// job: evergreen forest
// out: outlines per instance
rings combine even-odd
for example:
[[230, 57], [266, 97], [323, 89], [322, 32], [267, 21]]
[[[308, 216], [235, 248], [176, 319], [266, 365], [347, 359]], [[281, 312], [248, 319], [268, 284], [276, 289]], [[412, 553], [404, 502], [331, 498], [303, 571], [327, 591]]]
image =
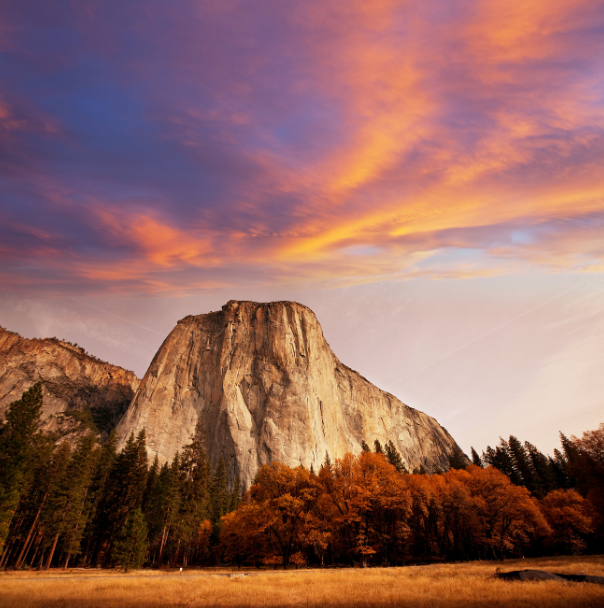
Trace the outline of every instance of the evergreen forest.
[[595, 552], [604, 550], [604, 424], [578, 438], [561, 435], [561, 446], [551, 457], [512, 436], [479, 454], [472, 448], [470, 460], [459, 450], [449, 455], [449, 470], [407, 470], [392, 440], [383, 447], [377, 439], [371, 448], [363, 442], [361, 453], [331, 460], [329, 454], [318, 471], [276, 463], [261, 467], [251, 488], [246, 491], [237, 478], [229, 479], [223, 458], [213, 468], [204, 450], [201, 430], [172, 462], [159, 465], [157, 458], [149, 466], [144, 432], [130, 438], [119, 453], [115, 434], [99, 446], [95, 434], [84, 435], [73, 449], [66, 441], [56, 445], [52, 437], [39, 432], [42, 390], [38, 383], [12, 403], [0, 428], [0, 568], [120, 567], [126, 569], [145, 567], [183, 567], [224, 565], [268, 567], [355, 565], [368, 566]]

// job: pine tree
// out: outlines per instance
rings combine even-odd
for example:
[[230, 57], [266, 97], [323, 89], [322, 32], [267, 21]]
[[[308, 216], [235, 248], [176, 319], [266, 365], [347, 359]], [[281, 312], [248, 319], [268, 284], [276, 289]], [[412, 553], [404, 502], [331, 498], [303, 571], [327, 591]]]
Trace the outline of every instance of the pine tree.
[[75, 452], [71, 456], [68, 443], [63, 444], [55, 455], [55, 459], [60, 461], [61, 474], [58, 479], [42, 514], [41, 521], [41, 528], [49, 545], [49, 551], [46, 561], [46, 568], [50, 567], [57, 548], [61, 548], [59, 553], [65, 557], [63, 567], [67, 567], [70, 559], [81, 552], [81, 541], [90, 513], [90, 503], [88, 496], [97, 459], [97, 455], [94, 449], [96, 439], [94, 435], [88, 434], [81, 438]]
[[554, 457], [548, 457], [551, 470], [556, 480], [556, 486], [560, 489], [567, 489], [572, 488], [573, 484], [567, 472], [568, 462], [564, 454], [557, 449], [554, 449]]
[[533, 468], [537, 476], [538, 482], [533, 492], [537, 498], [541, 499], [553, 490], [558, 489], [557, 480], [550, 464], [549, 459], [532, 444], [525, 441], [525, 448], [531, 460]]
[[40, 527], [44, 537], [43, 546], [43, 553], [48, 550], [44, 560], [44, 568], [47, 569], [51, 566], [60, 536], [64, 529], [64, 510], [65, 505], [64, 496], [64, 489], [66, 482], [67, 472], [71, 457], [71, 450], [70, 445], [64, 441], [53, 455], [53, 467], [57, 472], [57, 480], [40, 516]]
[[467, 457], [459, 447], [456, 443], [448, 456], [449, 468], [452, 469], [465, 469], [468, 465], [468, 461]]
[[476, 451], [472, 446], [471, 449], [472, 463], [477, 466], [481, 468], [484, 466], [482, 461], [480, 457]]
[[65, 557], [64, 568], [67, 568], [70, 558], [81, 553], [81, 542], [90, 514], [91, 505], [88, 496], [95, 468], [97, 455], [94, 449], [96, 439], [93, 434], [88, 434], [81, 439], [68, 467], [62, 490], [64, 498], [64, 508], [62, 550]]
[[363, 439], [361, 442], [361, 443], [362, 452], [369, 453], [367, 452], [371, 452], [371, 450], [367, 444]]
[[116, 564], [120, 566], [126, 571], [141, 567], [145, 560], [148, 545], [147, 534], [147, 526], [142, 511], [138, 507], [130, 516], [126, 524], [122, 527], [115, 545], [113, 556]]
[[146, 437], [143, 429], [136, 438], [131, 434], [123, 450], [115, 459], [107, 480], [105, 493], [102, 504], [99, 508], [99, 516], [102, 520], [101, 533], [101, 541], [97, 546], [96, 551], [98, 552], [104, 542], [108, 542], [109, 546], [104, 558], [104, 565], [110, 559], [112, 546], [121, 529], [126, 523], [130, 514], [141, 507], [146, 487], [147, 467]]
[[156, 454], [153, 462], [148, 472], [146, 486], [144, 495], [143, 500], [143, 512], [147, 512], [146, 511], [149, 505], [150, 495], [158, 480], [159, 472], [160, 469], [158, 455]]
[[567, 464], [573, 461], [576, 457], [577, 453], [572, 441], [565, 436], [561, 431], [560, 434], [560, 440], [562, 445], [563, 451], [564, 456]]
[[[229, 511], [233, 511], [237, 509], [241, 502], [240, 479], [238, 475], [236, 475], [233, 491], [231, 494], [231, 499]], [[312, 469], [312, 464], [311, 467]]]
[[378, 439], [375, 439], [374, 444], [374, 452], [384, 454], [384, 451], [382, 446]]
[[179, 515], [182, 501], [181, 466], [180, 456], [177, 452], [169, 467], [166, 462], [161, 468], [155, 484], [150, 493], [145, 514], [149, 527], [149, 535], [152, 550], [154, 554], [153, 563], [157, 559], [161, 567], [165, 555], [172, 556], [178, 546], [178, 539], [174, 543], [175, 530], [179, 522]]
[[40, 442], [38, 432], [41, 408], [43, 403], [42, 385], [37, 383], [24, 393], [20, 400], [11, 403], [5, 415], [5, 421], [0, 427], [0, 555], [2, 554], [12, 518], [22, 494], [26, 493], [33, 476], [36, 450], [40, 449]]
[[[181, 470], [181, 492], [182, 500], [175, 532], [175, 538], [180, 542], [179, 549], [184, 565], [188, 565], [195, 557], [197, 551], [199, 530], [203, 522], [211, 519], [210, 506], [210, 491], [211, 479], [208, 474], [208, 461], [203, 446], [204, 439], [202, 429], [198, 426], [192, 441], [183, 451]], [[235, 495], [229, 495], [229, 503], [227, 511], [230, 507]]]
[[386, 446], [386, 456], [388, 460], [399, 472], [404, 473], [408, 473], [401, 456], [397, 449], [391, 440], [389, 440]]
[[115, 429], [113, 430], [107, 440], [96, 454], [97, 460], [90, 488], [88, 494], [89, 515], [88, 522], [84, 534], [85, 549], [83, 559], [83, 564], [88, 564], [92, 555], [95, 565], [96, 560], [108, 521], [108, 514], [102, 511], [108, 489], [108, 480], [115, 463], [117, 440]]
[[510, 481], [516, 485], [522, 485], [522, 480], [515, 468], [513, 459], [510, 453], [509, 446], [507, 442], [500, 437], [500, 444], [494, 449], [487, 445], [484, 461], [496, 468], [509, 477]]
[[222, 454], [220, 460], [213, 477], [211, 492], [212, 516], [212, 520], [214, 524], [218, 523], [221, 517], [225, 515], [228, 511], [230, 500], [230, 494], [228, 491], [228, 483], [226, 465]]
[[[69, 447], [64, 445], [67, 450], [67, 455], [63, 462], [62, 454], [65, 450], [59, 449], [53, 453], [52, 442], [47, 442], [43, 450], [36, 450], [37, 463], [32, 463], [31, 468], [33, 472], [31, 481], [28, 482], [27, 491], [22, 492], [9, 533], [7, 545], [7, 553], [3, 561], [3, 566], [12, 565], [17, 568], [22, 567], [29, 555], [30, 549], [34, 548], [34, 558], [43, 538], [41, 527], [44, 511], [48, 499], [53, 496], [57, 483], [62, 476], [67, 462]], [[12, 547], [12, 556], [8, 553]]]
[[531, 459], [527, 451], [520, 441], [515, 436], [510, 435], [508, 443], [508, 451], [512, 459], [514, 471], [520, 480], [520, 484], [527, 488], [531, 493], [535, 494], [542, 483], [533, 467]]

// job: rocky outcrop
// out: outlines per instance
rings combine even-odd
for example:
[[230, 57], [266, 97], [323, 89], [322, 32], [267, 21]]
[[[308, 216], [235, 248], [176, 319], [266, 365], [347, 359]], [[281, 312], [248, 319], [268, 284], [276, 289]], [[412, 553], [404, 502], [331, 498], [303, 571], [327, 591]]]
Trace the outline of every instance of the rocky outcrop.
[[233, 479], [237, 474], [248, 488], [260, 465], [278, 460], [290, 466], [304, 465], [318, 470], [327, 452], [332, 460], [349, 452], [360, 453], [362, 440], [372, 446], [376, 438], [383, 444], [392, 439], [410, 470], [421, 465], [448, 468], [447, 456], [456, 444], [452, 437], [433, 418], [404, 404], [392, 395], [379, 389], [359, 374], [339, 361], [325, 340], [320, 324], [311, 309], [293, 302], [262, 303], [231, 301], [220, 311], [182, 319], [166, 339], [153, 360], [127, 412], [117, 428], [121, 448], [131, 433], [146, 429], [150, 459], [157, 454], [161, 463], [169, 460], [189, 442], [198, 423], [204, 433], [206, 449], [214, 466], [222, 454]]
[[114, 428], [128, 406], [140, 382], [134, 373], [99, 360], [85, 353], [80, 347], [54, 338], [46, 339], [27, 339], [0, 327], [0, 420], [13, 401], [19, 399], [24, 392], [37, 382], [43, 382], [42, 430], [69, 439], [73, 439], [89, 428], [102, 437]]

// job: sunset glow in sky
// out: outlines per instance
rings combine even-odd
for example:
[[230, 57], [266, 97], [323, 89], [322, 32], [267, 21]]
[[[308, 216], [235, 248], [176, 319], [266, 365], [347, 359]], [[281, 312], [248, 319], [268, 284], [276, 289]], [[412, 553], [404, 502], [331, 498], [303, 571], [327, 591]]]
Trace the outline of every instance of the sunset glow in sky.
[[33, 1], [0, 3], [0, 324], [34, 338], [54, 334], [77, 341], [93, 353], [143, 374], [162, 338], [181, 316], [214, 310], [230, 299], [294, 299], [313, 307], [337, 356], [383, 388], [440, 420], [468, 451], [512, 433], [552, 450], [558, 430], [577, 434], [604, 421], [604, 5], [593, 0], [269, 1]]

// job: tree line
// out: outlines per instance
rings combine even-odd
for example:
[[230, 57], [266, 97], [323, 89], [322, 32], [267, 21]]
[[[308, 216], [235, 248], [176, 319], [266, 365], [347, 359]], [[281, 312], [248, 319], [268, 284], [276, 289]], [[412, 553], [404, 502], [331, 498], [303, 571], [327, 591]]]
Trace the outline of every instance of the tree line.
[[38, 431], [42, 397], [41, 384], [36, 384], [8, 408], [5, 421], [0, 428], [0, 567], [34, 567], [41, 568], [79, 566], [135, 566], [144, 562], [150, 565], [185, 565], [211, 561], [210, 546], [217, 545], [221, 518], [240, 504], [239, 482], [235, 478], [231, 492], [224, 459], [213, 469], [203, 450], [201, 434], [197, 434], [173, 461], [160, 466], [157, 459], [149, 467], [144, 430], [137, 437], [131, 436], [121, 452], [117, 453], [115, 433], [100, 447], [92, 433], [83, 436], [73, 451], [67, 441], [56, 447], [51, 437]]
[[562, 436], [562, 447], [549, 458], [534, 446], [512, 437], [479, 455], [472, 447], [471, 462], [458, 448], [449, 455], [449, 470], [420, 468], [409, 474], [394, 444], [375, 441], [372, 451], [364, 442], [360, 455], [348, 454], [332, 462], [328, 454], [319, 471], [275, 463], [261, 467], [251, 488], [244, 493], [237, 479], [229, 480], [223, 458], [214, 469], [204, 453], [201, 432], [169, 463], [148, 465], [144, 432], [130, 438], [118, 454], [114, 434], [100, 447], [92, 434], [83, 436], [73, 451], [66, 442], [58, 446], [38, 430], [42, 396], [41, 385], [36, 385], [10, 406], [0, 430], [0, 567], [123, 566], [182, 566], [215, 564], [260, 565], [402, 564], [443, 560], [493, 559], [509, 556], [595, 551], [604, 549], [604, 425], [579, 439]]

